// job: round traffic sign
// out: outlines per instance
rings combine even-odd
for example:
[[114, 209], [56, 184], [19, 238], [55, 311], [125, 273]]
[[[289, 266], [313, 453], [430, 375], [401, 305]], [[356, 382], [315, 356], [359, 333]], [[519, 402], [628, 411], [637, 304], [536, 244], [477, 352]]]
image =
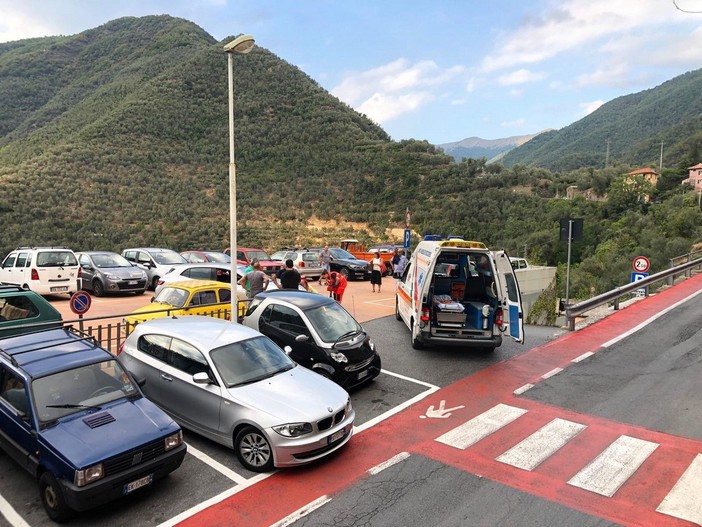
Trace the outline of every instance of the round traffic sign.
[[650, 267], [650, 262], [648, 258], [644, 256], [637, 256], [633, 261], [632, 265], [634, 270], [642, 273], [648, 271]]
[[73, 312], [79, 315], [83, 314], [89, 310], [91, 303], [91, 296], [85, 291], [78, 291], [71, 296], [70, 303], [70, 307]]

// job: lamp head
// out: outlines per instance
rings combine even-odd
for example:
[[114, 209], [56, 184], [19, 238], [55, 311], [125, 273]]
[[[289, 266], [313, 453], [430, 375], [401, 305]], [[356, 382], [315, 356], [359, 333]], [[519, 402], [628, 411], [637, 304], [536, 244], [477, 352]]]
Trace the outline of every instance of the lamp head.
[[245, 54], [249, 53], [253, 47], [255, 43], [255, 38], [251, 35], [241, 35], [232, 41], [228, 43], [224, 46], [224, 51], [228, 53], [232, 53]]

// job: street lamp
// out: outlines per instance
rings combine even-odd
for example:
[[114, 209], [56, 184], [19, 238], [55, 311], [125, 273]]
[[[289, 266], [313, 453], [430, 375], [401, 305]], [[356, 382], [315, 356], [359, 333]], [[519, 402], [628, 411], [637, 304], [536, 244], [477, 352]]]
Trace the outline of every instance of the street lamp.
[[230, 152], [229, 167], [229, 197], [230, 219], [231, 287], [231, 321], [238, 322], [238, 299], [237, 260], [236, 195], [236, 172], [234, 144], [234, 113], [233, 108], [234, 104], [233, 79], [233, 54], [248, 54], [254, 46], [255, 41], [252, 35], [241, 35], [224, 46], [224, 50], [227, 54], [228, 60], [228, 94], [229, 116], [229, 148]]

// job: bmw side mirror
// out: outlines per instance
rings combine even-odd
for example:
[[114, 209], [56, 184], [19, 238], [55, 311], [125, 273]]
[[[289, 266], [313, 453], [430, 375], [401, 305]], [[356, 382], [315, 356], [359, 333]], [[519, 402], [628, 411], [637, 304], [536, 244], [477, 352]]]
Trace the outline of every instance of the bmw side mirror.
[[209, 384], [212, 382], [207, 372], [198, 372], [194, 374], [193, 374], [192, 378], [194, 383], [199, 384]]

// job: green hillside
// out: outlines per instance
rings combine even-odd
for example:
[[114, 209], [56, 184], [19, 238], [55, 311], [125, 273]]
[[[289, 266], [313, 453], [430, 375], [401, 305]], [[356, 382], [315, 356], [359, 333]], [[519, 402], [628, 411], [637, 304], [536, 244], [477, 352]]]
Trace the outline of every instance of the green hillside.
[[658, 166], [660, 161], [660, 144], [664, 145], [664, 166], [675, 164], [674, 160], [687, 155], [702, 136], [702, 68], [674, 78], [655, 88], [618, 98], [605, 104], [588, 116], [560, 130], [542, 134], [520, 147], [509, 152], [502, 161], [505, 166], [520, 164], [543, 167], [553, 170], [572, 170], [585, 166], [604, 168], [607, 156], [607, 145], [609, 141], [609, 161], [625, 163], [635, 166]]
[[[668, 135], [652, 131], [638, 134], [634, 145], [661, 143], [681, 145], [673, 169], [664, 171], [651, 203], [642, 203], [621, 182], [621, 175], [638, 166], [632, 162], [620, 163], [612, 134], [612, 165], [605, 169], [588, 168], [584, 161], [574, 170], [560, 173], [519, 163], [509, 168], [480, 159], [455, 160], [424, 140], [392, 142], [384, 130], [325, 91], [303, 72], [258, 45], [249, 55], [234, 57], [238, 225], [238, 244], [275, 250], [284, 245], [317, 245], [351, 236], [366, 242], [401, 240], [406, 207], [412, 211], [413, 241], [422, 233], [459, 234], [530, 258], [534, 264], [564, 265], [567, 247], [558, 240], [560, 217], [584, 217], [586, 239], [573, 247], [572, 295], [606, 290], [627, 280], [631, 258], [639, 254], [649, 255], [657, 271], [702, 239], [702, 217], [694, 195], [680, 193], [686, 167], [699, 162], [701, 137], [693, 116], [701, 91], [682, 98], [683, 90], [671, 90], [667, 95], [689, 106], [678, 110], [679, 118], [656, 116], [654, 100], [667, 111], [667, 96], [652, 97], [660, 87], [636, 96], [653, 125], [666, 121]], [[190, 22], [166, 16], [119, 19], [77, 35], [25, 40], [0, 45], [0, 256], [20, 245], [64, 245], [76, 250], [106, 249], [119, 251], [127, 246], [152, 245], [178, 249], [223, 248], [229, 245], [229, 224], [227, 59], [221, 43]], [[602, 107], [590, 117], [602, 120], [602, 127], [634, 121], [623, 98]], [[569, 184], [611, 196], [608, 201], [562, 200]], [[548, 144], [566, 130], [541, 134], [518, 150]], [[585, 159], [585, 152], [564, 144], [558, 158]], [[698, 73], [689, 75], [689, 90], [699, 82]]]

